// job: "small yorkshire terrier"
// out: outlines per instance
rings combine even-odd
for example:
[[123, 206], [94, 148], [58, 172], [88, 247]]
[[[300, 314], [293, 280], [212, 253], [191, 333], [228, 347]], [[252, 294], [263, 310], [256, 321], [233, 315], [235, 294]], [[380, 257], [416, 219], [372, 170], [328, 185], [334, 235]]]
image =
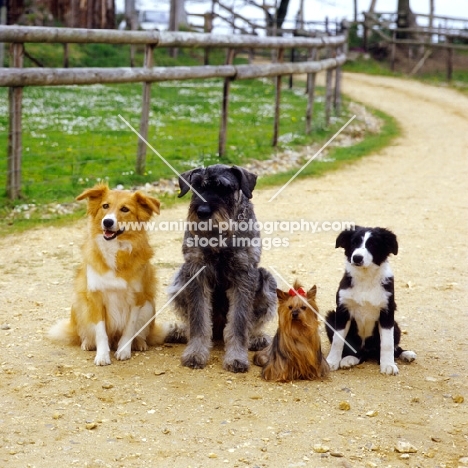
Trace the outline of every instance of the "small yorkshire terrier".
[[287, 382], [295, 380], [312, 380], [324, 377], [329, 373], [329, 366], [322, 354], [321, 345], [318, 329], [318, 308], [315, 301], [317, 288], [315, 284], [307, 293], [297, 280], [292, 288], [287, 292], [277, 289], [278, 304], [279, 326], [271, 344], [266, 348], [256, 353], [253, 360], [255, 364], [262, 367], [262, 377], [266, 380], [281, 382]]

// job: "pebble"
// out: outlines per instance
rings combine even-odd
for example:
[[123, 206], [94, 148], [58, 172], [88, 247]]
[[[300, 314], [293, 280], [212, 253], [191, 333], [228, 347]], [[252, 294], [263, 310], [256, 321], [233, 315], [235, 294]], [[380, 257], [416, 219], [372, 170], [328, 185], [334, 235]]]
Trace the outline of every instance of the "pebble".
[[10, 330], [11, 328], [12, 327], [8, 324], [2, 324], [0, 328], [2, 329], [0, 330]]
[[339, 458], [344, 457], [344, 453], [343, 452], [335, 451], [331, 451], [330, 454], [333, 457]]
[[103, 383], [102, 386], [103, 389], [110, 389], [114, 387], [113, 384], [109, 383]]
[[437, 437], [431, 437], [431, 440], [434, 442], [441, 442], [441, 438]]
[[155, 370], [154, 373], [154, 375], [158, 376], [161, 375], [165, 374], [165, 371], [163, 370]]
[[378, 415], [378, 411], [374, 410], [373, 410], [366, 412], [366, 416], [370, 417], [374, 417]]
[[321, 444], [315, 444], [313, 447], [313, 451], [316, 453], [326, 453], [330, 451], [330, 449], [328, 446]]
[[416, 453], [417, 451], [416, 447], [415, 447], [410, 443], [406, 441], [401, 441], [400, 439], [395, 445], [395, 450], [399, 453]]
[[218, 458], [218, 455], [214, 453], [209, 453], [208, 455], [208, 459], [209, 458], [213, 459]]
[[348, 411], [350, 410], [350, 406], [349, 402], [345, 401], [343, 401], [339, 403], [339, 409], [344, 411]]
[[454, 395], [452, 398], [452, 400], [456, 403], [463, 403], [464, 401], [464, 397], [460, 395]]
[[459, 464], [468, 466], [468, 455], [467, 457], [463, 456], [465, 457], [461, 457], [458, 461]]
[[92, 423], [87, 423], [85, 427], [87, 428], [85, 429], [92, 430], [94, 429], [99, 425], [95, 422], [90, 422]]

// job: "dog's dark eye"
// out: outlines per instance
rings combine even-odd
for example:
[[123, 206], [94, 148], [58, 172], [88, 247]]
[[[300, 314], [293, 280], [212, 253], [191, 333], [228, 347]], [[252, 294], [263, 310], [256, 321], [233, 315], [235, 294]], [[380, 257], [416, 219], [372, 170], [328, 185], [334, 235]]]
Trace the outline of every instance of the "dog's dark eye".
[[125, 207], [127, 206], [122, 206], [124, 207], [121, 207], [120, 211], [125, 212], [125, 213], [130, 211], [129, 208]]
[[289, 305], [289, 310], [292, 310], [292, 305]]
[[107, 203], [106, 203], [102, 205], [103, 210], [104, 209], [108, 209], [109, 208], [109, 204]]
[[305, 311], [306, 310], [306, 306], [301, 306], [301, 310]]

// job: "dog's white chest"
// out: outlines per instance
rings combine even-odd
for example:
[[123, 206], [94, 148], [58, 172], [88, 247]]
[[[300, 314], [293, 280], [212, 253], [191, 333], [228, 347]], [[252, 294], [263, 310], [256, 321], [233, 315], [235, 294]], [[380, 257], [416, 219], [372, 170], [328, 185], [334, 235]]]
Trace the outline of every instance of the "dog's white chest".
[[89, 264], [87, 267], [87, 287], [88, 291], [102, 291], [100, 292], [108, 291], [125, 290], [127, 287], [127, 282], [122, 278], [116, 276], [114, 271], [110, 270], [102, 275], [98, 274]]
[[388, 300], [391, 293], [384, 289], [383, 284], [391, 275], [391, 271], [385, 264], [384, 267], [368, 274], [362, 274], [358, 276], [353, 275], [351, 287], [339, 291], [339, 302], [347, 308], [351, 316], [355, 320], [358, 327], [358, 332], [361, 337], [366, 337], [371, 336], [376, 323], [379, 319], [380, 311], [388, 306]]

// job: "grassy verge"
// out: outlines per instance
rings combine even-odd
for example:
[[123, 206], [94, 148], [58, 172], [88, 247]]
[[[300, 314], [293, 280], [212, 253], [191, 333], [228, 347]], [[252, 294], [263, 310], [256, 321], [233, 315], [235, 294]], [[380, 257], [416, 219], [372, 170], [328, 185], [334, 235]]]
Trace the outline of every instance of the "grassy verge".
[[[372, 75], [404, 77], [434, 85], [450, 86], [463, 92], [468, 93], [468, 69], [454, 69], [451, 82], [447, 82], [446, 70], [442, 69], [438, 71], [421, 72], [414, 76], [410, 76], [401, 72], [393, 72], [390, 68], [390, 64], [386, 62], [381, 62], [371, 59], [367, 59], [361, 56], [355, 60], [346, 62], [342, 69], [346, 72], [357, 73], [362, 73]], [[444, 63], [440, 66], [444, 69]]]
[[[105, 179], [113, 186], [121, 184], [127, 187], [173, 176], [172, 172], [157, 155], [148, 149], [145, 175], [135, 175], [136, 152], [138, 139], [118, 116], [120, 115], [138, 129], [140, 120], [142, 86], [137, 85], [95, 86], [83, 87], [32, 87], [24, 89], [23, 112], [22, 203], [43, 203], [69, 201], [85, 187]], [[152, 93], [148, 140], [180, 173], [201, 164], [207, 165], [219, 161], [217, 153], [222, 87], [222, 80], [208, 80], [201, 82], [167, 82], [152, 86]], [[231, 83], [227, 152], [222, 162], [241, 164], [247, 160], [268, 158], [272, 150], [271, 143], [274, 109], [274, 87], [270, 80], [251, 80]], [[303, 87], [290, 90], [285, 88], [282, 94], [280, 149], [323, 139], [332, 134], [338, 125], [325, 128], [322, 101], [316, 104], [316, 116], [312, 136], [304, 135], [306, 100]], [[0, 89], [0, 130], [0, 147], [7, 148], [7, 89]], [[0, 158], [0, 187], [6, 187], [7, 166], [6, 157]], [[0, 195], [0, 207], [11, 206], [3, 191]], [[323, 101], [323, 91], [318, 89], [318, 100]]]
[[[376, 152], [388, 145], [400, 134], [400, 129], [395, 119], [377, 110], [372, 110], [373, 114], [384, 121], [380, 133], [368, 135], [363, 141], [351, 147], [332, 147], [324, 160], [313, 161], [297, 178], [318, 177], [330, 171], [338, 170], [344, 166]], [[37, 227], [53, 226], [55, 227], [64, 225], [85, 217], [85, 207], [70, 215], [58, 216], [51, 219], [17, 219], [13, 222], [4, 221], [0, 222], [0, 236], [22, 232], [29, 229]], [[291, 169], [290, 171], [260, 178], [257, 186], [261, 188], [283, 185], [296, 173], [297, 169]], [[175, 204], [183, 201], [174, 196], [160, 196], [163, 210], [169, 208]]]
[[[322, 175], [327, 172], [337, 170], [344, 166], [360, 159], [363, 157], [377, 152], [391, 143], [401, 132], [397, 122], [394, 118], [378, 110], [373, 109], [372, 113], [384, 121], [379, 134], [370, 134], [362, 142], [350, 147], [335, 147], [330, 150], [326, 158], [322, 160], [314, 161], [310, 164], [299, 174], [298, 178], [313, 177], [317, 177]], [[259, 187], [265, 187], [284, 184], [297, 172], [297, 168], [283, 173], [264, 177], [259, 180]]]

